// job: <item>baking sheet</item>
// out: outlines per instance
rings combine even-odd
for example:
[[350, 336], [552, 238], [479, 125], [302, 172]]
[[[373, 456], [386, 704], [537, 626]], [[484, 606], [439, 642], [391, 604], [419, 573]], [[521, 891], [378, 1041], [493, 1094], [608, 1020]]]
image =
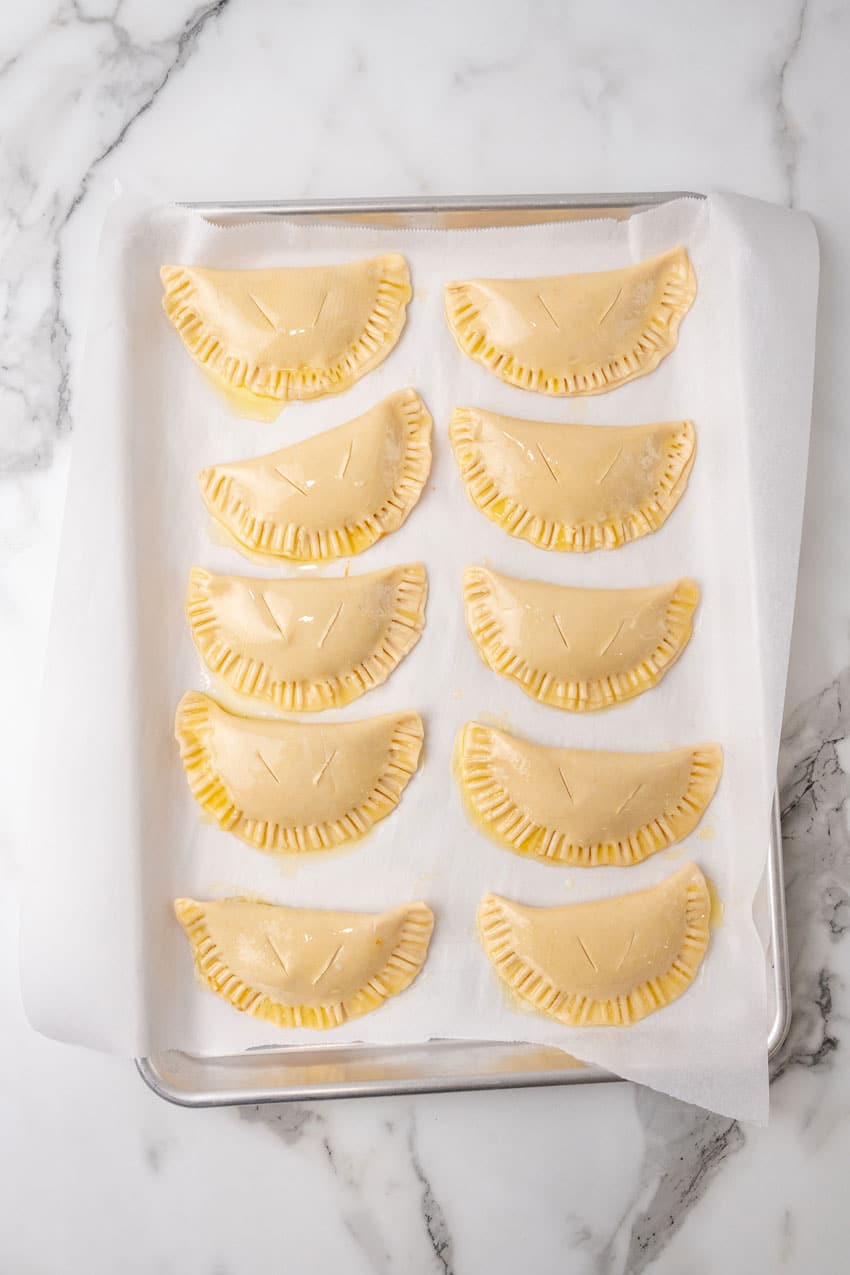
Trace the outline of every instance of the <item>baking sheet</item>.
[[[750, 921], [750, 905], [763, 862], [775, 739], [768, 737], [767, 707], [782, 698], [784, 614], [793, 598], [793, 562], [774, 561], [765, 534], [802, 485], [807, 417], [793, 391], [770, 423], [773, 483], [753, 506], [750, 447], [760, 434], [758, 365], [745, 366], [747, 340], [777, 350], [776, 331], [751, 333], [746, 317], [751, 293], [772, 263], [758, 256], [764, 222], [777, 214], [736, 200], [670, 205], [626, 223], [441, 234], [261, 226], [222, 232], [177, 209], [156, 214], [130, 200], [116, 208], [104, 241], [88, 370], [90, 419], [75, 461], [50, 672], [74, 650], [102, 695], [84, 697], [59, 676], [47, 701], [46, 749], [59, 729], [68, 772], [68, 722], [88, 728], [93, 746], [67, 794], [76, 845], [85, 847], [86, 894], [75, 873], [45, 897], [31, 935], [66, 933], [69, 897], [97, 921], [77, 940], [79, 967], [91, 977], [82, 1006], [78, 983], [47, 978], [43, 944], [26, 942], [28, 1002], [39, 1026], [56, 1034], [134, 1053], [168, 1045], [221, 1054], [280, 1037], [195, 989], [167, 902], [173, 893], [259, 892], [280, 901], [372, 908], [420, 894], [437, 906], [438, 927], [426, 973], [412, 990], [374, 1016], [334, 1033], [335, 1040], [411, 1041], [432, 1035], [556, 1042], [613, 1070], [737, 1115], [762, 1117], [766, 1093], [763, 954]], [[426, 717], [426, 763], [398, 810], [359, 849], [293, 866], [259, 856], [217, 831], [199, 825], [170, 741], [172, 709], [185, 686], [203, 684], [181, 615], [186, 570], [192, 561], [251, 574], [237, 555], [211, 542], [191, 475], [204, 463], [268, 450], [351, 417], [394, 388], [410, 383], [422, 392], [436, 419], [434, 484], [403, 529], [351, 565], [355, 572], [421, 556], [431, 571], [429, 623], [424, 639], [387, 685], [336, 716], [349, 718], [414, 705]], [[728, 750], [726, 776], [707, 820], [715, 835], [687, 847], [716, 882], [727, 912], [696, 986], [682, 1001], [628, 1032], [570, 1031], [506, 1006], [474, 941], [474, 903], [488, 887], [542, 905], [641, 888], [685, 860], [661, 856], [638, 869], [571, 872], [524, 862], [492, 845], [466, 823], [447, 770], [455, 730], [485, 709], [513, 729], [546, 742], [592, 747], [659, 747], [716, 736]], [[408, 254], [417, 291], [403, 343], [380, 369], [337, 400], [288, 408], [274, 426], [236, 422], [198, 374], [160, 314], [157, 269], [164, 259], [247, 265], [346, 258], [392, 246]], [[613, 554], [566, 560], [514, 542], [482, 518], [464, 499], [444, 431], [455, 402], [474, 402], [519, 415], [613, 424], [690, 415], [697, 421], [700, 451], [687, 497], [661, 533]], [[700, 280], [700, 298], [684, 325], [679, 349], [655, 374], [600, 398], [562, 403], [512, 390], [459, 356], [441, 318], [440, 281], [463, 274], [605, 268], [661, 250], [680, 239], [688, 243]], [[499, 569], [575, 584], [629, 586], [693, 572], [706, 594], [692, 647], [658, 689], [599, 718], [568, 721], [486, 672], [464, 634], [458, 580], [465, 561], [489, 561]], [[802, 350], [813, 305], [814, 259], [806, 220], [781, 214], [772, 245], [795, 262], [792, 337]], [[99, 814], [86, 820], [86, 783], [98, 739], [103, 741]], [[773, 602], [771, 634], [759, 665], [756, 606], [766, 579]], [[106, 475], [111, 481], [100, 505], [90, 497]], [[753, 570], [753, 533], [759, 537], [759, 580]], [[79, 605], [87, 591], [98, 625]]]

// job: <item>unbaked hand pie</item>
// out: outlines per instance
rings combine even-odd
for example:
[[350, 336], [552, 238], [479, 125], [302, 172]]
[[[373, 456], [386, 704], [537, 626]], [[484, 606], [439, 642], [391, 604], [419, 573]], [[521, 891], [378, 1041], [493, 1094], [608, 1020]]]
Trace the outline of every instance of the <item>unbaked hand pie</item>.
[[423, 740], [423, 723], [416, 712], [400, 712], [358, 721], [317, 724], [238, 716], [227, 712], [205, 694], [190, 692], [182, 697], [176, 713], [175, 731], [191, 792], [203, 810], [225, 829], [256, 849], [288, 853], [326, 849], [356, 840], [394, 809], [417, 767]]
[[627, 1026], [668, 1005], [684, 993], [695, 978], [709, 942], [710, 898], [706, 880], [697, 866], [689, 863], [660, 883], [643, 890], [602, 900], [547, 908], [528, 907], [490, 893], [481, 900], [478, 912], [479, 937], [499, 978], [524, 1001], [567, 1026]]
[[507, 849], [549, 863], [578, 867], [607, 865], [630, 866], [685, 838], [696, 827], [715, 792], [722, 768], [722, 748], [712, 743], [657, 753], [618, 753], [549, 747], [527, 742], [492, 727], [471, 721], [460, 731], [454, 765], [466, 809], [483, 830]]
[[431, 465], [431, 418], [415, 390], [407, 389], [389, 396], [363, 415], [333, 429], [270, 454], [245, 461], [215, 465], [200, 472], [198, 479], [205, 504], [240, 550], [254, 557], [315, 562], [359, 553], [402, 525], [420, 496]]
[[424, 626], [427, 575], [421, 562], [357, 576], [280, 580], [214, 574], [197, 565], [190, 572], [186, 611], [193, 639], [207, 669], [221, 677], [232, 690], [287, 711], [315, 711], [343, 706], [384, 682], [419, 639]]
[[513, 386], [557, 396], [597, 394], [651, 371], [676, 345], [679, 324], [696, 297], [696, 278], [686, 250], [681, 245], [661, 255], [618, 270], [533, 278], [476, 279], [449, 284], [445, 291], [446, 318], [461, 351]]
[[426, 961], [434, 916], [426, 904], [417, 901], [377, 914], [294, 908], [235, 899], [201, 902], [185, 898], [175, 900], [174, 910], [190, 941], [198, 979], [237, 1009], [280, 1027], [333, 1028], [380, 1007], [386, 999], [407, 989]]
[[511, 534], [544, 549], [582, 551], [616, 547], [657, 530], [676, 506], [686, 487], [695, 455], [695, 431], [690, 421], [628, 426], [596, 426], [529, 421], [500, 415], [479, 408], [459, 407], [452, 414], [449, 431], [455, 456], [470, 500], [489, 518]]
[[229, 394], [235, 392], [246, 411], [267, 418], [269, 405], [278, 410], [287, 400], [315, 398], [344, 390], [382, 361], [398, 341], [412, 294], [407, 263], [398, 253], [333, 266], [239, 270], [167, 265], [160, 270], [164, 290], [163, 307], [193, 359]]
[[580, 589], [504, 576], [477, 566], [464, 570], [464, 594], [467, 628], [487, 666], [517, 684], [525, 693], [543, 703], [575, 712], [599, 710], [633, 697], [654, 686], [679, 657], [691, 636], [693, 615], [700, 596], [695, 580], [684, 579], [656, 587], [629, 589]]

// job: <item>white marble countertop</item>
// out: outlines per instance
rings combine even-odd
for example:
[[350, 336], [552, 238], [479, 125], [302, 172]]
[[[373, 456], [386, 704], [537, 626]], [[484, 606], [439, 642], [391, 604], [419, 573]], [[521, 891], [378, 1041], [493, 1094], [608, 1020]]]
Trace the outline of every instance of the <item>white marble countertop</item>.
[[[0, 219], [4, 259], [0, 279], [0, 630], [3, 654], [5, 824], [0, 835], [0, 1049], [1, 1269], [29, 1273], [236, 1275], [261, 1270], [380, 1272], [690, 1272], [843, 1270], [850, 1237], [850, 1212], [842, 1202], [848, 1151], [846, 1025], [850, 999], [850, 840], [845, 809], [850, 773], [850, 670], [848, 656], [850, 538], [845, 531], [850, 450], [842, 369], [850, 336], [850, 205], [845, 136], [850, 100], [850, 0], [562, 6], [556, 0], [415, 6], [396, 4], [157, 0], [39, 0], [5, 7], [0, 25]], [[144, 1089], [131, 1064], [52, 1043], [30, 1032], [21, 1008], [16, 969], [17, 881], [28, 846], [20, 793], [32, 739], [74, 406], [74, 383], [99, 222], [116, 178], [151, 184], [167, 198], [200, 199], [726, 188], [807, 209], [815, 217], [823, 251], [819, 341], [808, 500], [781, 772], [795, 1020], [774, 1077], [770, 1128], [751, 1129], [626, 1085], [199, 1112], [171, 1108]]]

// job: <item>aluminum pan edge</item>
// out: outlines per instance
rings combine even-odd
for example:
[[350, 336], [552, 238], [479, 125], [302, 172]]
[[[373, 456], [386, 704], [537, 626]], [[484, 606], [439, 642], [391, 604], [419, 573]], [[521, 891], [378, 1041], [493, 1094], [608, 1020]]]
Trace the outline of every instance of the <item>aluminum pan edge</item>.
[[[154, 1093], [179, 1106], [200, 1107], [423, 1093], [433, 1093], [620, 1081], [620, 1076], [580, 1062], [559, 1050], [519, 1043], [436, 1041], [414, 1047], [304, 1046], [259, 1050], [224, 1058], [206, 1058], [170, 1051], [135, 1060], [140, 1075]], [[213, 221], [232, 222], [267, 217], [313, 220], [381, 220], [402, 219], [401, 223], [438, 226], [513, 224], [567, 218], [585, 219], [594, 215], [625, 218], [644, 208], [682, 198], [705, 199], [698, 191], [513, 196], [401, 197], [270, 201], [187, 202], [182, 205]], [[769, 911], [769, 965], [775, 1009], [767, 1041], [769, 1058], [776, 1055], [790, 1028], [790, 985], [779, 806], [774, 800], [766, 872], [766, 888]]]

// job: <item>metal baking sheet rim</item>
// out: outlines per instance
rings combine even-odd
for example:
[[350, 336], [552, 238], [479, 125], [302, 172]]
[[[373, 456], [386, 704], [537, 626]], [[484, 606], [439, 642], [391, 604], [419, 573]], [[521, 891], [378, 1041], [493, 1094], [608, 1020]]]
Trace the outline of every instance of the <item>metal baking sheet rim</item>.
[[[597, 1083], [622, 1080], [614, 1074], [581, 1062], [558, 1050], [515, 1042], [433, 1041], [407, 1050], [420, 1061], [405, 1061], [405, 1048], [353, 1045], [279, 1046], [223, 1058], [202, 1057], [171, 1050], [135, 1060], [140, 1075], [154, 1093], [178, 1106], [199, 1107], [342, 1098]], [[185, 205], [211, 220], [231, 221], [270, 217], [339, 219], [410, 218], [409, 224], [470, 224], [468, 218], [480, 218], [479, 225], [494, 224], [498, 215], [543, 220], [569, 216], [628, 216], [641, 208], [684, 197], [703, 198], [698, 192], [490, 197], [366, 199], [309, 201], [194, 203]], [[769, 929], [768, 961], [775, 1010], [767, 1041], [769, 1058], [774, 1056], [784, 1042], [790, 1026], [790, 989], [779, 800], [773, 806], [766, 870]], [[293, 1072], [300, 1062], [327, 1077], [262, 1083], [256, 1073], [285, 1065]], [[457, 1067], [437, 1068], [457, 1058]]]

